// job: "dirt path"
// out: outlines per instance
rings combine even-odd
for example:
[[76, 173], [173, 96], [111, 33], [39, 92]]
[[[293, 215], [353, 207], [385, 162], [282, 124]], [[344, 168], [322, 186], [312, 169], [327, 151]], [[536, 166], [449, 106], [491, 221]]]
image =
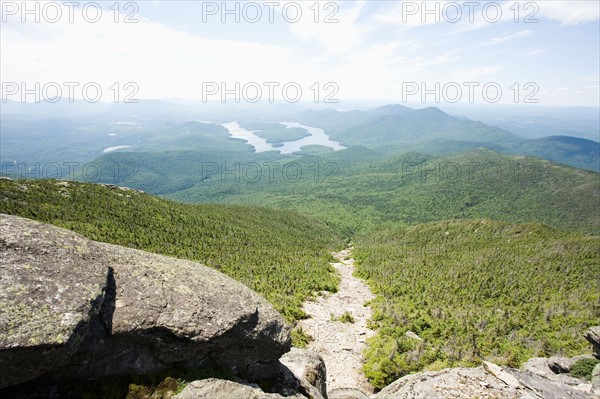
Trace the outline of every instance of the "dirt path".
[[[334, 294], [327, 293], [313, 301], [307, 301], [303, 308], [312, 317], [300, 322], [304, 331], [315, 339], [307, 346], [321, 355], [325, 361], [327, 372], [327, 384], [328, 392], [335, 388], [348, 387], [357, 388], [368, 394], [373, 392], [373, 388], [367, 381], [361, 371], [363, 358], [362, 353], [366, 346], [366, 338], [373, 336], [375, 332], [367, 328], [367, 322], [371, 316], [371, 307], [365, 307], [364, 303], [374, 297], [369, 288], [364, 281], [352, 276], [354, 269], [354, 259], [350, 258], [352, 247], [333, 255], [339, 261], [331, 264], [339, 271], [341, 279], [338, 292]], [[331, 321], [332, 315], [337, 318], [347, 312], [354, 318], [354, 323]]]

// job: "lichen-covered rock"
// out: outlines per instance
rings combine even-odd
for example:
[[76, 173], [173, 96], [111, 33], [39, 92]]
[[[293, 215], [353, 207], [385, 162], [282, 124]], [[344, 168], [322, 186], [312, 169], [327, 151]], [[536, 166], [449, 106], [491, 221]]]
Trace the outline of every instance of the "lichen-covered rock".
[[[180, 393], [172, 399], [276, 399], [285, 397], [278, 394], [270, 393], [265, 393], [257, 387], [224, 380], [216, 379], [210, 379], [195, 381], [191, 383]], [[299, 394], [291, 396], [287, 396], [287, 398], [298, 399], [305, 399], [305, 397]]]
[[394, 382], [372, 397], [376, 399], [468, 399], [472, 398], [489, 399], [495, 398], [512, 399], [537, 399], [556, 398], [589, 399], [591, 394], [562, 383], [553, 381], [528, 371], [505, 368], [490, 363], [486, 363], [478, 368], [457, 368], [409, 375]]
[[46, 380], [91, 379], [128, 374], [146, 374], [174, 367], [225, 367], [250, 380], [263, 379], [278, 371], [278, 360], [291, 346], [289, 327], [275, 309], [264, 299], [240, 283], [214, 270], [196, 263], [91, 241], [70, 231], [18, 217], [2, 215], [0, 221], [2, 236], [2, 277], [0, 281], [0, 379], [5, 387], [43, 375]]
[[68, 364], [70, 358], [77, 350], [88, 332], [91, 320], [98, 315], [105, 296], [105, 290], [110, 272], [93, 245], [72, 232], [24, 219], [0, 215], [0, 388], [20, 383], [37, 377], [52, 369]]
[[406, 337], [413, 339], [417, 341], [423, 341], [423, 339], [415, 333], [411, 331], [407, 331], [405, 334]]

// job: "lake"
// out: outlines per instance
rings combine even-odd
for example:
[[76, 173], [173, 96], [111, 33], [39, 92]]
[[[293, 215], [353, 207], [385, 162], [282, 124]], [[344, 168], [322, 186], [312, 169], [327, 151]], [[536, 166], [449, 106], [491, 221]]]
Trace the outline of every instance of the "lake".
[[303, 125], [296, 122], [277, 122], [289, 128], [301, 128], [306, 130], [310, 135], [297, 140], [283, 142], [276, 145], [267, 142], [264, 138], [257, 136], [254, 131], [249, 131], [241, 127], [236, 121], [227, 123], [221, 125], [230, 131], [228, 132], [232, 137], [244, 140], [250, 145], [254, 147], [256, 152], [274, 151], [278, 151], [283, 154], [290, 154], [294, 152], [300, 151], [302, 147], [310, 145], [319, 145], [331, 148], [336, 151], [346, 148], [339, 143], [330, 139], [323, 129]]

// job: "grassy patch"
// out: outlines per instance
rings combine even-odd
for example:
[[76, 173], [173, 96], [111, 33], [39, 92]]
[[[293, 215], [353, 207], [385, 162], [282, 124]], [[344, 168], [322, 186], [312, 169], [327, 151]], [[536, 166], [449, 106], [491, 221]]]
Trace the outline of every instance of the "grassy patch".
[[592, 358], [585, 358], [587, 359], [582, 359], [576, 362], [571, 368], [570, 375], [577, 378], [583, 378], [581, 379], [591, 380], [592, 376], [592, 372], [596, 365], [600, 363], [600, 361], [596, 359]]
[[306, 348], [308, 344], [312, 339], [312, 337], [303, 331], [302, 327], [298, 326], [298, 327], [293, 328], [291, 332], [292, 341], [292, 345], [295, 347], [300, 348]]
[[331, 316], [331, 320], [334, 321], [338, 321], [344, 323], [354, 323], [355, 321], [354, 317], [347, 311], [341, 315], [337, 317], [333, 314]]

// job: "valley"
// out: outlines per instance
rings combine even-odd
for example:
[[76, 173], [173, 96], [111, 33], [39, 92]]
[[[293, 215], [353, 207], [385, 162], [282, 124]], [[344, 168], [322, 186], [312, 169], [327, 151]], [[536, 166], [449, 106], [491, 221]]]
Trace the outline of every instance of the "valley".
[[[567, 137], [549, 137], [525, 140], [503, 130], [451, 116], [433, 108], [419, 110], [393, 105], [366, 111], [308, 111], [275, 118], [302, 122], [272, 123], [246, 116], [238, 121], [167, 123], [150, 131], [139, 123], [115, 124], [98, 136], [98, 149], [93, 156], [89, 146], [74, 158], [89, 163], [56, 162], [31, 168], [23, 175], [16, 162], [3, 162], [5, 179], [0, 180], [0, 213], [22, 216], [70, 229], [90, 239], [199, 262], [232, 277], [266, 298], [291, 326], [292, 344], [313, 350], [324, 359], [328, 372], [328, 390], [352, 388], [375, 393], [407, 374], [451, 368], [479, 366], [484, 359], [506, 367], [519, 367], [532, 357], [577, 356], [590, 347], [581, 334], [600, 317], [596, 279], [600, 256], [599, 173], [592, 156], [598, 143]], [[49, 164], [65, 165], [68, 176], [43, 176]], [[9, 142], [9, 154], [20, 151]]]
[[557, 1], [327, 0], [299, 1], [0, 1], [0, 399], [600, 399], [600, 2], [596, 0]]

